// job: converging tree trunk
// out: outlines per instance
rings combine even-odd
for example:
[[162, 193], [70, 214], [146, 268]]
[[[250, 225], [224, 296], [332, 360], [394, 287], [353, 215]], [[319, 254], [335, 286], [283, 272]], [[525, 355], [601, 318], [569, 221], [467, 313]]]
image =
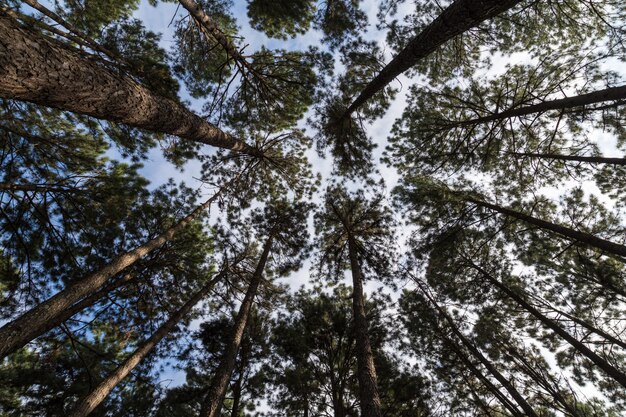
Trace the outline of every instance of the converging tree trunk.
[[614, 101], [619, 102], [626, 99], [626, 86], [618, 86], [570, 97], [552, 100], [548, 100], [532, 105], [508, 109], [503, 111], [494, 113], [489, 115], [455, 123], [458, 126], [464, 126], [473, 125], [511, 118], [547, 112], [553, 110], [560, 110], [586, 106], [609, 101]]
[[[0, 359], [15, 351], [40, 335], [59, 324], [60, 317], [66, 309], [98, 290], [109, 279], [170, 240], [190, 223], [201, 215], [220, 195], [232, 181], [231, 181], [188, 215], [161, 234], [140, 246], [113, 259], [109, 264], [81, 280], [75, 282], [40, 304], [0, 328]], [[78, 312], [74, 309], [72, 315]]]
[[164, 323], [145, 341], [119, 366], [92, 391], [76, 405], [74, 409], [70, 412], [69, 417], [84, 417], [90, 414], [103, 401], [119, 382], [123, 380], [152, 350], [164, 337], [168, 335], [181, 319], [189, 313], [191, 309], [211, 291], [217, 281], [222, 278], [225, 272], [223, 272], [212, 279], [177, 311]]
[[608, 375], [626, 388], [626, 374], [611, 365], [609, 362], [602, 358], [570, 334], [558, 324], [543, 314], [528, 302], [524, 298], [494, 277], [481, 267], [473, 262], [469, 264], [479, 272], [491, 283], [497, 288], [512, 299], [545, 326], [561, 337], [577, 351], [588, 359], [601, 369]]
[[456, 0], [419, 34], [408, 42], [405, 48], [395, 56], [363, 90], [350, 106], [342, 118], [346, 118], [392, 81], [396, 77], [413, 66], [420, 60], [431, 54], [441, 45], [484, 21], [504, 12], [523, 0]]
[[584, 232], [579, 231], [563, 226], [543, 220], [534, 217], [514, 210], [471, 197], [465, 196], [464, 199], [469, 202], [519, 220], [538, 227], [542, 229], [551, 231], [562, 236], [588, 245], [609, 253], [624, 257], [626, 257], [626, 246], [609, 241]]
[[80, 53], [53, 39], [46, 37], [32, 28], [27, 28], [0, 11], [0, 97], [31, 102], [74, 112], [155, 132], [173, 135], [196, 142], [255, 155], [260, 154], [257, 149], [235, 138], [193, 113], [177, 102], [157, 95], [131, 78], [92, 60], [87, 59]]
[[448, 326], [452, 332], [462, 343], [467, 349], [496, 379], [506, 390], [521, 408], [527, 416], [534, 417], [539, 417], [530, 405], [520, 393], [515, 388], [509, 380], [496, 369], [493, 365], [471, 341], [467, 339], [457, 327], [455, 322], [439, 304], [434, 299], [427, 290], [418, 284], [422, 292], [443, 319], [447, 322]]
[[211, 380], [210, 386], [207, 394], [202, 403], [200, 417], [219, 417], [228, 386], [235, 364], [238, 352], [248, 321], [257, 291], [262, 280], [263, 274], [271, 249], [273, 241], [273, 231], [265, 242], [261, 256], [254, 272], [252, 276], [245, 296], [242, 302], [235, 320], [233, 332], [215, 374]]
[[616, 158], [596, 156], [585, 156], [567, 155], [547, 153], [513, 152], [509, 154], [516, 157], [526, 157], [530, 158], [543, 159], [579, 162], [584, 163], [613, 165], [626, 166], [626, 158]]
[[361, 414], [362, 417], [381, 417], [381, 404], [378, 390], [375, 366], [368, 333], [368, 323], [365, 312], [363, 286], [363, 279], [357, 254], [356, 245], [353, 237], [349, 235], [348, 240], [351, 271], [353, 282], [353, 310], [356, 339], [357, 365]]

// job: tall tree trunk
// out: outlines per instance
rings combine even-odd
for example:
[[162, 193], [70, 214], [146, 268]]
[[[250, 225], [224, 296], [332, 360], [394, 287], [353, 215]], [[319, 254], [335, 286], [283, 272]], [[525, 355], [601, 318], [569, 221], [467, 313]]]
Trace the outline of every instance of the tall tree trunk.
[[273, 232], [271, 232], [264, 245], [263, 251], [249, 284], [246, 294], [237, 314], [232, 334], [215, 374], [212, 379], [208, 392], [202, 403], [200, 417], [219, 417], [228, 386], [235, 364], [238, 352], [248, 321], [255, 297], [259, 286], [262, 280], [263, 273], [273, 242]]
[[427, 290], [422, 285], [418, 283], [420, 289], [440, 315], [447, 323], [452, 332], [462, 343], [467, 349], [496, 379], [506, 390], [521, 408], [527, 416], [534, 417], [539, 417], [530, 405], [520, 393], [516, 389], [507, 378], [498, 371], [495, 367], [470, 340], [467, 339], [463, 333], [459, 330], [454, 321], [448, 314], [434, 299]]
[[99, 289], [109, 279], [170, 240], [190, 223], [205, 211], [235, 179], [224, 186], [210, 198], [177, 223], [158, 236], [138, 247], [115, 258], [107, 265], [83, 279], [75, 282], [40, 304], [0, 328], [0, 359], [20, 348], [38, 336], [44, 333], [58, 324], [60, 315], [70, 307]]
[[514, 152], [509, 154], [516, 157], [525, 157], [543, 159], [577, 162], [595, 164], [601, 164], [625, 166], [626, 164], [626, 158], [617, 158], [594, 156], [584, 156], [568, 155], [545, 153], [518, 152]]
[[456, 0], [447, 8], [417, 36], [410, 40], [404, 49], [396, 55], [364, 89], [349, 107], [342, 118], [346, 118], [399, 75], [413, 66], [420, 60], [428, 56], [444, 43], [487, 20], [504, 12], [523, 0]]
[[365, 312], [363, 286], [363, 279], [357, 255], [356, 246], [353, 237], [349, 235], [348, 239], [351, 270], [353, 281], [353, 313], [356, 338], [357, 364], [361, 413], [361, 417], [381, 417], [381, 404], [377, 384], [377, 378], [373, 356], [368, 333], [368, 323]]
[[590, 105], [608, 101], [618, 101], [626, 99], [626, 86], [617, 86], [580, 95], [552, 100], [548, 100], [532, 105], [509, 109], [489, 115], [455, 123], [456, 125], [461, 126], [473, 125], [522, 116], [538, 113], [543, 113], [552, 110], [559, 110]]
[[217, 42], [236, 63], [237, 66], [241, 69], [251, 70], [251, 69], [247, 61], [240, 53], [236, 46], [231, 41], [222, 31], [217, 24], [202, 8], [195, 0], [179, 0], [179, 2], [190, 14], [195, 21], [203, 28], [205, 32], [217, 41]]
[[69, 417], [83, 417], [88, 415], [103, 401], [119, 382], [123, 380], [153, 349], [180, 321], [183, 317], [187, 315], [192, 308], [211, 291], [216, 282], [223, 277], [224, 272], [214, 278], [179, 309], [164, 323], [145, 341], [119, 366], [92, 391], [76, 405], [74, 409], [70, 412]]
[[564, 329], [555, 322], [544, 315], [521, 296], [507, 286], [503, 284], [480, 266], [470, 261], [470, 265], [501, 291], [507, 295], [545, 326], [561, 337], [567, 342], [576, 350], [592, 362], [620, 384], [626, 388], [626, 374], [613, 366], [607, 361], [598, 355], [581, 342], [571, 335]]
[[251, 154], [258, 155], [259, 151], [219, 129], [193, 113], [177, 102], [157, 95], [131, 78], [86, 58], [82, 54], [55, 40], [44, 36], [33, 29], [21, 25], [0, 11], [0, 97], [31, 102], [41, 105], [58, 108], [155, 132], [173, 135], [192, 141]]
[[609, 241], [584, 232], [579, 231], [563, 226], [533, 217], [517, 211], [493, 204], [471, 197], [465, 196], [464, 199], [469, 202], [519, 220], [538, 227], [542, 229], [551, 231], [562, 236], [588, 245], [609, 253], [624, 257], [626, 257], [626, 246]]
[[[477, 377], [486, 388], [491, 392], [501, 405], [505, 407], [515, 417], [524, 417], [522, 413], [517, 408], [486, 376], [464, 355], [459, 353], [460, 349], [453, 343], [450, 343], [459, 358], [464, 362], [472, 374]], [[490, 411], [486, 409], [486, 405], [474, 390], [469, 380], [466, 376], [462, 376], [466, 384], [469, 388], [476, 402], [478, 402], [480, 407], [489, 415], [491, 415]]]

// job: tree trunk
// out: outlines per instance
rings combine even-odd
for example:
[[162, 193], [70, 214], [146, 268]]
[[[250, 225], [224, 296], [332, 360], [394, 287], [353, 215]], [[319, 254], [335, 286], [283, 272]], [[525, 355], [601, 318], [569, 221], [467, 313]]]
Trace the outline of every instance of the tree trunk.
[[609, 253], [617, 255], [622, 257], [626, 257], [626, 246], [602, 239], [588, 233], [582, 232], [556, 224], [533, 217], [520, 212], [496, 205], [471, 197], [462, 197], [467, 201], [477, 205], [517, 219], [545, 230], [548, 230], [560, 235], [588, 245]]
[[595, 156], [584, 156], [568, 155], [545, 153], [538, 153], [522, 152], [520, 153], [514, 152], [509, 154], [516, 157], [523, 157], [547, 159], [565, 161], [571, 161], [584, 163], [626, 166], [626, 158], [615, 158]]
[[211, 291], [216, 282], [225, 274], [221, 273], [214, 278], [204, 287], [199, 291], [177, 311], [164, 323], [145, 341], [119, 366], [91, 392], [76, 405], [74, 409], [70, 412], [69, 417], [83, 417], [88, 415], [103, 401], [119, 382], [123, 380], [153, 349], [180, 321], [183, 317], [187, 315], [192, 308]]
[[235, 322], [232, 335], [215, 374], [212, 379], [208, 392], [202, 403], [200, 417], [219, 417], [228, 386], [235, 364], [238, 352], [248, 321], [256, 293], [261, 282], [266, 263], [270, 252], [273, 241], [273, 236], [272, 232], [265, 243], [262, 254], [255, 270], [251, 278], [248, 289], [239, 309]]
[[243, 369], [242, 369], [237, 379], [233, 388], [233, 400], [231, 412], [231, 417], [238, 417], [239, 413], [240, 403], [242, 391]]
[[179, 2], [190, 14], [199, 25], [206, 30], [210, 36], [214, 38], [218, 43], [237, 64], [241, 68], [249, 69], [248, 62], [239, 52], [236, 46], [231, 41], [222, 31], [217, 24], [202, 8], [195, 0], [179, 0]]
[[363, 280], [353, 238], [348, 236], [350, 264], [353, 281], [353, 310], [356, 339], [357, 363], [361, 417], [381, 417], [381, 404], [377, 384], [377, 378], [374, 361], [368, 334], [368, 324], [365, 312], [363, 288]]
[[0, 328], [0, 359], [20, 348], [38, 336], [57, 325], [59, 321], [58, 317], [68, 308], [96, 291], [109, 279], [170, 240], [180, 231], [207, 209], [233, 181], [231, 181], [206, 201], [195, 209], [187, 216], [158, 236], [138, 247], [117, 257], [104, 267], [81, 280], [75, 282], [40, 304]]
[[447, 8], [417, 36], [410, 40], [406, 47], [394, 57], [364, 89], [344, 114], [343, 118], [346, 118], [399, 75], [413, 66], [420, 60], [428, 56], [444, 43], [487, 20], [502, 13], [521, 2], [521, 0], [456, 0]]
[[551, 110], [558, 110], [584, 106], [609, 101], [617, 101], [626, 99], [626, 86], [618, 86], [592, 92], [575, 96], [552, 100], [547, 100], [543, 102], [523, 107], [513, 108], [486, 116], [459, 122], [458, 126], [474, 125], [513, 117], [517, 117], [539, 113], [544, 113]]
[[224, 132], [193, 113], [177, 102], [157, 95], [131, 78], [94, 61], [85, 58], [82, 54], [55, 40], [44, 36], [33, 29], [21, 25], [0, 11], [0, 97], [31, 102], [41, 105], [57, 108], [159, 133], [174, 135], [192, 141], [256, 155], [260, 154], [256, 149]]
[[534, 417], [539, 417], [530, 405], [515, 388], [493, 365], [474, 345], [471, 341], [467, 339], [457, 327], [454, 321], [447, 313], [420, 284], [420, 289], [440, 315], [448, 324], [453, 333], [476, 359], [480, 361], [483, 365], [506, 390], [522, 409], [527, 416]]
[[544, 315], [530, 304], [521, 296], [503, 284], [477, 264], [470, 262], [471, 266], [479, 272], [501, 291], [507, 295], [543, 324], [566, 341], [580, 353], [592, 362], [620, 384], [626, 388], [626, 374], [614, 367], [570, 334], [555, 322]]

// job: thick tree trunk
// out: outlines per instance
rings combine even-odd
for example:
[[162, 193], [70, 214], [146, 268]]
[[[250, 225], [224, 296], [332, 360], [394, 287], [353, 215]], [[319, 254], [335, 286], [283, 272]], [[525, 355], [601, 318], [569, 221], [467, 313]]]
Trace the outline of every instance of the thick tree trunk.
[[457, 327], [454, 321], [447, 313], [434, 299], [425, 289], [420, 287], [423, 293], [438, 312], [441, 317], [447, 322], [449, 327], [453, 333], [462, 343], [467, 349], [494, 377], [506, 390], [521, 408], [527, 416], [534, 417], [539, 417], [524, 398], [515, 388], [507, 378], [502, 375], [484, 355], [474, 345], [471, 341], [470, 342]]
[[223, 272], [214, 278], [204, 287], [199, 291], [177, 311], [171, 315], [169, 319], [158, 328], [148, 339], [138, 346], [136, 350], [119, 366], [92, 391], [76, 405], [74, 409], [70, 412], [69, 417], [84, 417], [88, 415], [103, 401], [119, 382], [123, 380], [152, 350], [164, 337], [168, 335], [184, 316], [186, 316], [193, 307], [211, 291], [217, 281], [224, 276]]
[[474, 204], [522, 221], [529, 224], [536, 226], [542, 229], [551, 231], [562, 236], [588, 245], [609, 253], [624, 257], [626, 257], [626, 246], [609, 241], [584, 232], [579, 231], [556, 224], [536, 218], [517, 211], [493, 204], [471, 197], [464, 197], [465, 200]]
[[173, 135], [192, 141], [251, 154], [258, 155], [258, 150], [222, 131], [175, 101], [156, 95], [133, 79], [94, 61], [87, 59], [80, 53], [55, 40], [44, 36], [33, 29], [24, 27], [11, 18], [0, 12], [0, 97], [31, 102], [41, 105], [58, 108], [155, 132]]
[[477, 264], [471, 262], [471, 266], [482, 274], [484, 277], [501, 291], [507, 295], [545, 326], [561, 337], [573, 347], [581, 354], [587, 358], [611, 377], [626, 388], [626, 374], [613, 366], [571, 335], [564, 329], [555, 322], [544, 315], [521, 296], [502, 283]]
[[264, 245], [263, 251], [256, 268], [251, 278], [246, 294], [237, 314], [232, 334], [215, 374], [212, 379], [208, 392], [202, 403], [200, 417], [219, 417], [228, 386], [235, 364], [238, 352], [248, 321], [258, 288], [262, 280], [263, 273], [273, 242], [273, 236], [271, 233]]
[[486, 116], [464, 121], [458, 123], [459, 126], [473, 125], [511, 118], [546, 112], [552, 110], [557, 110], [581, 107], [608, 101], [618, 101], [626, 99], [626, 86], [618, 86], [592, 92], [575, 96], [552, 100], [547, 100], [543, 102], [523, 107], [513, 108]]
[[365, 312], [363, 286], [363, 280], [354, 240], [350, 235], [348, 239], [349, 245], [349, 253], [352, 277], [353, 279], [353, 310], [356, 339], [357, 363], [361, 417], [381, 417], [381, 404], [379, 396], [375, 366], [368, 333], [368, 324]]
[[413, 66], [420, 60], [428, 56], [444, 43], [487, 20], [502, 13], [521, 2], [521, 0], [456, 0], [419, 34], [411, 40], [403, 50], [395, 56], [365, 88], [350, 106], [344, 115], [344, 119], [356, 110], [399, 75]]
[[516, 157], [524, 157], [545, 159], [565, 161], [569, 161], [585, 163], [596, 164], [618, 165], [622, 166], [626, 166], [626, 158], [616, 158], [593, 156], [584, 156], [568, 155], [544, 153], [519, 152], [521, 153], [514, 152], [509, 154]]
[[0, 328], [0, 359], [13, 352], [53, 327], [59, 322], [58, 318], [64, 311], [99, 289], [109, 279], [170, 240], [196, 218], [215, 201], [227, 186], [226, 185], [204, 203], [199, 206], [187, 216], [158, 236], [129, 252], [123, 254], [112, 260], [109, 264], [85, 278], [70, 285], [66, 288], [7, 324]]

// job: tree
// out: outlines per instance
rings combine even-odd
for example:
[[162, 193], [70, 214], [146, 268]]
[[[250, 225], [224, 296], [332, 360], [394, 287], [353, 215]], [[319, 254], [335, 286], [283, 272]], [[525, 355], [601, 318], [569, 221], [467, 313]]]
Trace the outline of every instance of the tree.
[[358, 367], [359, 393], [361, 412], [363, 416], [380, 416], [382, 411], [372, 350], [368, 333], [368, 323], [365, 312], [363, 288], [364, 274], [371, 274], [382, 280], [387, 276], [391, 260], [388, 255], [392, 221], [389, 211], [383, 205], [383, 196], [377, 192], [371, 200], [366, 200], [362, 192], [352, 195], [340, 187], [327, 189], [324, 204], [324, 210], [316, 215], [316, 230], [319, 236], [318, 243], [320, 248], [319, 267], [322, 271], [327, 270], [329, 276], [339, 278], [348, 265], [352, 275], [353, 285], [353, 318], [356, 336], [356, 352]]

